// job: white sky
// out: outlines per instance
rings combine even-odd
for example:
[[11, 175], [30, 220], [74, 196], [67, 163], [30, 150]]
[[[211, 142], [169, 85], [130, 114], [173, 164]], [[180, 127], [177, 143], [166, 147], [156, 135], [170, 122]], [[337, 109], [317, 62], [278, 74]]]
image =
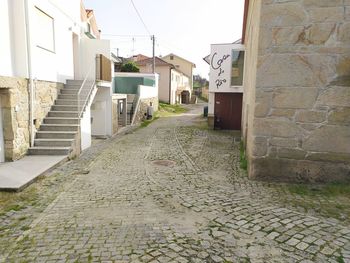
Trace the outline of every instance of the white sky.
[[[221, 43], [230, 43], [241, 38], [244, 0], [133, 0], [151, 34], [154, 34], [156, 39], [156, 55], [166, 55], [169, 53], [173, 53], [193, 62], [196, 64], [195, 74], [199, 74], [208, 79], [209, 66], [201, 59], [210, 53], [210, 44]], [[112, 39], [112, 47], [116, 54], [116, 48], [119, 48], [119, 55], [124, 56], [129, 56], [133, 54], [144, 54], [148, 56], [152, 56], [152, 43], [149, 37], [135, 37], [134, 43], [131, 36], [126, 37], [105, 35], [105, 34], [120, 35], [149, 35], [134, 10], [130, 0], [84, 0], [84, 4], [87, 9], [94, 9], [98, 25], [102, 32], [102, 39]]]

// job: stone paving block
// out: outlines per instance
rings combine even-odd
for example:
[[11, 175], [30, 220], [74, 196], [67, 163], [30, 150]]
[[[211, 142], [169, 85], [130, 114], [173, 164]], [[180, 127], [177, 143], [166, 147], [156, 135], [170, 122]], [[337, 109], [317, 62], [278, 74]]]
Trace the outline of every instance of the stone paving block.
[[[340, 250], [345, 260], [350, 258], [350, 232], [348, 227], [330, 219], [299, 212], [279, 201], [281, 194], [288, 194], [281, 185], [250, 181], [239, 167], [239, 144], [233, 142], [231, 134], [199, 129], [196, 125], [203, 120], [199, 117], [201, 109], [195, 105], [191, 105], [192, 112], [197, 114], [160, 119], [147, 127], [121, 137], [109, 139], [105, 143], [91, 147], [80, 157], [56, 169], [53, 173], [59, 173], [61, 177], [53, 175], [53, 182], [64, 178], [65, 182], [49, 189], [41, 198], [42, 205], [28, 206], [28, 210], [8, 212], [0, 217], [1, 225], [9, 227], [8, 233], [0, 237], [0, 253], [6, 250], [6, 262], [29, 258], [33, 258], [32, 262], [59, 260], [63, 257], [70, 263], [80, 259], [87, 263], [91, 257], [93, 262], [109, 261], [120, 262], [230, 262], [243, 262], [249, 258], [252, 262], [311, 262], [314, 258], [318, 262], [336, 260]], [[30, 226], [30, 230], [24, 237], [22, 242], [16, 239], [23, 231], [14, 230], [9, 226], [19, 218], [27, 214], [40, 219], [39, 223], [23, 222], [23, 226]], [[175, 162], [170, 166], [154, 165], [155, 160], [169, 160]], [[88, 169], [89, 173], [75, 173]], [[290, 198], [299, 198], [291, 194]], [[49, 190], [56, 193], [50, 195]]]

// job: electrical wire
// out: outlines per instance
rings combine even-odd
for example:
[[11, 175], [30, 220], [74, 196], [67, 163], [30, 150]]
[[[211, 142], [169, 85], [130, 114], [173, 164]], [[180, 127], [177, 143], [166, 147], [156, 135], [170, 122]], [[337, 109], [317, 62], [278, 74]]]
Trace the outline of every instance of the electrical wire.
[[139, 18], [144, 26], [146, 30], [149, 34], [150, 36], [152, 35], [149, 30], [141, 16], [133, 1], [134, 0], [130, 0]]

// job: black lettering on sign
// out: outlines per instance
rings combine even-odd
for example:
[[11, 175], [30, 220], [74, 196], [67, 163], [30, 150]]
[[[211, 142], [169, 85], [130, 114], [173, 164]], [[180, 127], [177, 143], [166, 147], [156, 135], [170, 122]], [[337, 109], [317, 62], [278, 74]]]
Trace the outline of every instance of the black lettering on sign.
[[216, 78], [215, 83], [218, 90], [220, 86], [224, 83], [226, 83], [226, 79], [217, 79]]
[[[218, 71], [218, 72], [217, 76], [219, 77], [225, 72], [222, 68], [222, 63], [231, 56], [229, 54], [225, 55], [224, 55], [219, 59], [216, 60], [217, 52], [215, 52], [212, 57], [211, 59], [211, 63], [210, 63], [213, 70]], [[215, 80], [215, 82], [217, 89], [224, 83], [226, 83], [226, 79], [221, 79], [219, 78]]]

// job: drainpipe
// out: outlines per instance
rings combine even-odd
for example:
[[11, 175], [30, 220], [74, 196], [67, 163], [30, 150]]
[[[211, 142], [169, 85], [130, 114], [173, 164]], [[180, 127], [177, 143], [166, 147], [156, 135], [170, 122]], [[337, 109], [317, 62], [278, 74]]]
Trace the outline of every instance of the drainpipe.
[[33, 147], [34, 145], [34, 128], [33, 124], [34, 116], [33, 118], [34, 104], [34, 84], [32, 70], [31, 49], [30, 29], [29, 18], [29, 5], [28, 0], [24, 0], [25, 21], [26, 43], [27, 59], [28, 79], [29, 89], [28, 87], [29, 93], [29, 117], [30, 139], [30, 146]]
[[169, 78], [169, 103], [171, 106], [171, 97], [172, 89], [171, 91], [172, 87], [172, 77], [171, 79], [172, 75], [172, 69], [170, 66], [169, 73], [170, 71]]

